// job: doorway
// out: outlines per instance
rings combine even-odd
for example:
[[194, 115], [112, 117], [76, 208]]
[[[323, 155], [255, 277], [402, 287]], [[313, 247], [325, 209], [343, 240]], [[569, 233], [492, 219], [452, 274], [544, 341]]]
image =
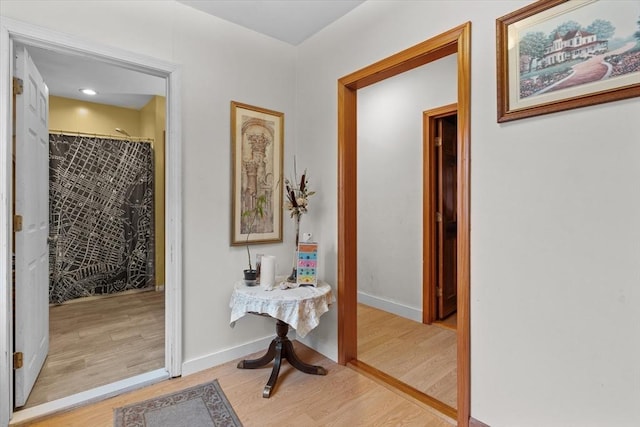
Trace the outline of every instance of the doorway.
[[[136, 94], [154, 90], [154, 95], [165, 95], [164, 79], [124, 70], [97, 61], [16, 44], [16, 82], [24, 82], [22, 92], [15, 90], [16, 179], [14, 215], [23, 216], [27, 225], [14, 231], [16, 271], [13, 292], [16, 297], [14, 316], [14, 343], [16, 352], [29, 362], [14, 368], [14, 410], [20, 411], [122, 380], [164, 368], [164, 293], [148, 294], [155, 282], [154, 254], [164, 245], [154, 243], [154, 191], [153, 154], [164, 149], [154, 138], [156, 128], [165, 129], [164, 111], [155, 113], [156, 97], [141, 96], [137, 101]], [[47, 236], [34, 240], [48, 256], [41, 262], [44, 272], [33, 279], [28, 272], [28, 258], [24, 242], [36, 208]], [[92, 80], [98, 92], [112, 94], [114, 84], [129, 93], [111, 96], [107, 105], [81, 96], [65, 97], [64, 86], [78, 86]], [[29, 124], [29, 111], [37, 109], [40, 126], [37, 138], [29, 138], [24, 130]], [[37, 105], [28, 105], [34, 80], [42, 84]], [[120, 81], [124, 73], [140, 87], [124, 87]], [[21, 63], [29, 64], [37, 78], [23, 73]], [[140, 106], [148, 99], [148, 107], [124, 108], [135, 99]], [[113, 122], [120, 125], [126, 136], [114, 135]], [[38, 156], [29, 156], [26, 147], [43, 149]], [[142, 114], [151, 107], [153, 114]], [[34, 341], [43, 345], [35, 349]], [[29, 197], [30, 203], [19, 203]]]
[[[13, 69], [13, 53], [16, 42], [28, 47], [34, 46], [65, 54], [78, 55], [164, 78], [167, 89], [167, 144], [165, 172], [170, 185], [165, 188], [166, 208], [165, 240], [167, 244], [165, 262], [166, 279], [165, 284], [166, 302], [164, 358], [164, 368], [75, 395], [61, 401], [50, 402], [45, 408], [39, 407], [15, 413], [9, 409], [14, 407], [13, 390], [13, 359], [14, 345], [12, 339], [14, 309], [11, 302], [12, 253], [10, 244], [13, 233], [13, 222], [11, 201], [13, 196], [13, 179], [10, 174], [0, 174], [0, 200], [4, 201], [0, 215], [0, 278], [0, 326], [3, 338], [2, 346], [9, 351], [0, 353], [0, 424], [8, 424], [10, 417], [15, 422], [21, 422], [91, 400], [95, 400], [166, 378], [180, 375], [182, 362], [181, 347], [181, 247], [181, 198], [178, 190], [181, 186], [180, 149], [179, 96], [178, 92], [179, 70], [174, 64], [139, 56], [132, 53], [88, 42], [59, 33], [8, 19], [3, 19], [0, 31], [0, 62], [7, 65], [7, 70]], [[13, 125], [8, 114], [0, 116], [0, 126], [3, 130], [0, 158], [3, 170], [11, 171], [14, 152], [10, 142], [13, 131]], [[3, 73], [0, 77], [0, 100], [4, 111], [12, 111], [13, 103], [9, 92], [11, 73]]]
[[447, 327], [456, 328], [457, 320], [457, 204], [458, 181], [457, 104], [452, 104], [423, 112], [424, 148], [423, 235], [423, 323], [428, 324], [435, 322]]
[[[37, 281], [35, 297], [43, 299], [43, 306], [29, 302], [35, 296], [23, 295], [28, 280], [18, 267], [15, 278], [14, 343], [17, 353], [41, 355], [41, 360], [14, 370], [14, 406], [20, 411], [149, 372], [164, 369], [164, 291], [154, 289], [158, 270], [164, 270], [164, 264], [155, 264], [155, 254], [163, 252], [163, 241], [155, 239], [157, 227], [164, 229], [164, 217], [156, 211], [154, 192], [162, 191], [163, 169], [154, 172], [154, 158], [165, 151], [161, 137], [165, 128], [165, 80], [82, 57], [55, 53], [32, 46], [27, 48], [16, 43], [16, 61], [30, 63], [48, 89], [48, 95], [42, 91], [42, 119], [48, 119], [40, 136], [43, 164], [36, 165], [24, 155], [23, 147], [29, 144], [22, 130], [26, 116], [22, 106], [29, 95], [30, 85], [23, 85], [23, 93], [15, 96], [17, 176], [42, 174], [45, 191], [33, 205], [41, 206], [49, 231], [47, 240], [41, 239], [48, 261], [44, 280]], [[48, 347], [37, 353], [27, 346], [35, 328], [40, 326], [44, 330]], [[82, 86], [90, 81], [99, 94], [91, 97], [64, 89]], [[14, 193], [18, 202], [36, 186], [34, 178], [26, 185], [19, 185]], [[23, 246], [15, 246], [16, 267], [22, 266], [25, 258]], [[47, 313], [43, 325], [24, 322], [34, 317], [31, 313]], [[23, 204], [13, 211], [29, 219], [29, 209]], [[15, 230], [14, 237], [18, 243], [26, 231]], [[122, 94], [114, 92], [113, 85], [122, 90]], [[24, 79], [19, 70], [15, 78]]]
[[[359, 89], [457, 52], [458, 58], [458, 108], [457, 151], [459, 160], [457, 202], [457, 241], [456, 266], [458, 289], [457, 299], [458, 325], [456, 333], [458, 354], [457, 367], [457, 418], [459, 426], [468, 426], [470, 413], [469, 334], [469, 298], [470, 180], [469, 176], [470, 164], [470, 37], [471, 23], [466, 23], [449, 31], [339, 79], [338, 84], [338, 312], [338, 363], [367, 368], [357, 361], [357, 224], [358, 220], [357, 199], [357, 93]], [[369, 370], [375, 376], [401, 390], [401, 385]]]

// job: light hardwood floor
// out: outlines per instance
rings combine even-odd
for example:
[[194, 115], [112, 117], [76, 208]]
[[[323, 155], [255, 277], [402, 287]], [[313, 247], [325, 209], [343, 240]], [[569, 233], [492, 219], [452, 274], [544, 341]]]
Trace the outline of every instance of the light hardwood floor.
[[457, 343], [456, 331], [451, 329], [435, 325], [427, 325], [358, 303], [358, 360], [363, 362], [454, 408], [457, 407], [456, 347]]
[[445, 327], [453, 330], [457, 330], [457, 311], [446, 318], [442, 320], [438, 320], [433, 323], [437, 324], [439, 326]]
[[[271, 363], [262, 369], [246, 370], [235, 368], [239, 359], [189, 376], [166, 381], [29, 424], [33, 426], [98, 427], [111, 427], [113, 423], [113, 409], [216, 379], [245, 427], [290, 426], [395, 426], [452, 427], [456, 421], [447, 418], [430, 408], [396, 392], [348, 367], [338, 365], [295, 340], [294, 346], [299, 356], [306, 362], [325, 367], [329, 373], [325, 376], [304, 374], [284, 362], [272, 397], [268, 399], [262, 398], [262, 391], [271, 371]], [[242, 358], [254, 358], [264, 353], [260, 352]]]
[[50, 347], [47, 359], [24, 409], [157, 369], [164, 367], [164, 292], [147, 291], [93, 299], [50, 307]]

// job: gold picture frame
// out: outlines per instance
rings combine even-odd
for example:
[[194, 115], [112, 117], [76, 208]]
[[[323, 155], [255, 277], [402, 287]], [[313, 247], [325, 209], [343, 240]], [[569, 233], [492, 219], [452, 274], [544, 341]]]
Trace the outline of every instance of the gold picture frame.
[[632, 2], [603, 2], [599, 0], [542, 0], [496, 19], [497, 51], [497, 122], [503, 122], [640, 96], [640, 29], [637, 23], [638, 18], [637, 9]]
[[[282, 242], [283, 230], [282, 223], [283, 197], [278, 185], [282, 181], [284, 142], [284, 113], [232, 101], [231, 102], [232, 181], [231, 246], [250, 244]], [[264, 214], [256, 218], [254, 224], [249, 226], [251, 215], [242, 215], [256, 207], [259, 198]]]

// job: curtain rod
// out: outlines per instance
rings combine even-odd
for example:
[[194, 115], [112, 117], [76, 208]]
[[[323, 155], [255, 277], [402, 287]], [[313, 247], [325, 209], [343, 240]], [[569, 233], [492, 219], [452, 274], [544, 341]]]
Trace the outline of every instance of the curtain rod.
[[113, 135], [93, 133], [88, 133], [76, 131], [55, 130], [51, 129], [53, 130], [49, 130], [49, 133], [54, 134], [72, 136], [81, 136], [101, 138], [107, 138], [127, 141], [138, 142], [154, 143], [154, 138], [140, 137]]

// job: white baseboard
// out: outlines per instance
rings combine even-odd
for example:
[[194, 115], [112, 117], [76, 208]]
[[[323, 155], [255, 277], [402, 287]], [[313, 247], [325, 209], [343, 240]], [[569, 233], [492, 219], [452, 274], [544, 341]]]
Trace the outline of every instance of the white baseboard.
[[[274, 337], [274, 334], [251, 342], [210, 354], [194, 359], [183, 362], [182, 367], [182, 375], [185, 376], [207, 369], [214, 367], [249, 354], [261, 351], [266, 351]], [[290, 329], [288, 336], [291, 340], [295, 339], [295, 332]]]
[[364, 292], [358, 291], [358, 302], [378, 309], [383, 310], [408, 319], [419, 322], [422, 322], [422, 310], [407, 306], [394, 301], [370, 295]]

